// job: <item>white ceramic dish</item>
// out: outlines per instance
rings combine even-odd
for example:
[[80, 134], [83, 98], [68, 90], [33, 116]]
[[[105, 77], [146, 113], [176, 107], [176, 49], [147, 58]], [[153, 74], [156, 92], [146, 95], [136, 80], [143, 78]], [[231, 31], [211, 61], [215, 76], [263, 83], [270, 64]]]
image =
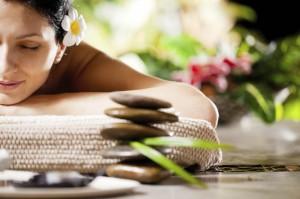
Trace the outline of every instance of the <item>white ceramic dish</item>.
[[0, 198], [11, 199], [46, 199], [58, 198], [62, 199], [67, 198], [79, 198], [115, 196], [116, 195], [127, 194], [131, 192], [141, 184], [137, 181], [114, 178], [106, 177], [98, 177], [86, 187], [76, 188], [26, 188], [4, 187], [0, 188]]

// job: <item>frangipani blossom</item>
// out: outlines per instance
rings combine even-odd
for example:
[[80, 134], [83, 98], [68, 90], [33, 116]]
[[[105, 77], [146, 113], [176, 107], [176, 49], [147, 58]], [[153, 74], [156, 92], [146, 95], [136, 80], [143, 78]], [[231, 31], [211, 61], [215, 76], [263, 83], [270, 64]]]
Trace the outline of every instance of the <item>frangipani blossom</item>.
[[62, 27], [67, 33], [64, 38], [63, 40], [63, 44], [68, 47], [76, 44], [77, 46], [82, 41], [84, 34], [84, 32], [86, 28], [86, 24], [84, 19], [82, 15], [78, 16], [78, 13], [76, 9], [72, 8], [69, 11], [68, 15], [65, 16], [62, 22]]

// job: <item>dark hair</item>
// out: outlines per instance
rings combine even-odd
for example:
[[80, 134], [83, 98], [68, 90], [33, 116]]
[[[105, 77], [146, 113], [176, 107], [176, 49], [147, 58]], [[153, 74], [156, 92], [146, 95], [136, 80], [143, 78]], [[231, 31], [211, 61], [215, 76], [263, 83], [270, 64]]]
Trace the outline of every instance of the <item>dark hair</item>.
[[31, 8], [35, 10], [40, 14], [48, 19], [50, 25], [52, 25], [55, 31], [56, 35], [56, 41], [58, 42], [62, 42], [64, 37], [66, 33], [63, 29], [61, 25], [62, 21], [64, 17], [68, 12], [71, 6], [71, 4], [70, 0], [9, 0], [7, 1], [12, 1], [20, 3]]

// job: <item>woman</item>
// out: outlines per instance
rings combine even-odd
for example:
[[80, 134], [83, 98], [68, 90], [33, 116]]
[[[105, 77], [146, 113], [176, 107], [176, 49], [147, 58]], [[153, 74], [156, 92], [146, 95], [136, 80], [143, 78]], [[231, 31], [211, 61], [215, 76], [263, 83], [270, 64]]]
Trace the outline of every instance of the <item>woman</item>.
[[75, 41], [66, 40], [68, 24], [64, 23], [64, 19], [72, 9], [69, 0], [0, 0], [0, 115], [24, 115], [53, 114], [57, 115], [68, 114], [101, 114], [105, 108], [119, 105], [113, 103], [109, 98], [109, 92], [121, 91], [160, 98], [171, 102], [176, 110], [183, 116], [206, 120], [216, 127], [218, 117], [216, 109], [212, 102], [199, 91], [191, 86], [180, 83], [166, 81], [139, 73], [119, 61], [112, 58], [84, 43], [77, 46], [67, 47], [75, 42], [79, 43], [80, 38]]

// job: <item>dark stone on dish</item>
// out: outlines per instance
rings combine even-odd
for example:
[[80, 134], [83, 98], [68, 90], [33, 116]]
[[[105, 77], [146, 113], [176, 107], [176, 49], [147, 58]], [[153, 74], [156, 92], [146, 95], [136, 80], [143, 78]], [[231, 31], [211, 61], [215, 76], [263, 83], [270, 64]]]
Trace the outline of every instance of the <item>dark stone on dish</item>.
[[17, 187], [26, 188], [60, 188], [83, 187], [88, 185], [93, 179], [92, 177], [86, 177], [79, 174], [75, 172], [46, 172], [48, 173], [43, 173], [33, 176], [29, 181], [21, 182], [12, 182], [13, 186]]

